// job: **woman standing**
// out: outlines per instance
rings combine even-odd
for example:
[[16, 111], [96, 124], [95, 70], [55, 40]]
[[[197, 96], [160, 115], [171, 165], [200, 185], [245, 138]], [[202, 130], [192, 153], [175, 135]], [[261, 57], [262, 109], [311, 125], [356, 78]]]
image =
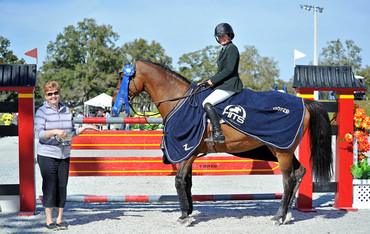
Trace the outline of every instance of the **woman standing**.
[[[239, 52], [236, 46], [231, 42], [234, 37], [234, 33], [232, 27], [226, 23], [221, 23], [216, 26], [214, 35], [218, 43], [222, 45], [222, 50], [219, 55], [217, 62], [218, 68], [218, 72], [205, 82], [215, 90], [204, 100], [202, 104], [205, 111], [212, 124], [214, 131], [213, 141], [220, 143], [224, 143], [225, 137], [222, 132], [217, 113], [214, 105], [224, 101], [236, 93], [242, 92], [243, 84], [238, 74], [239, 59]], [[206, 142], [211, 141], [210, 137], [205, 139]]]
[[[43, 89], [44, 95], [46, 100], [36, 113], [34, 128], [35, 134], [39, 141], [37, 148], [37, 161], [39, 165], [42, 177], [43, 205], [45, 207], [46, 221], [46, 227], [50, 230], [63, 230], [67, 229], [67, 225], [62, 220], [63, 210], [65, 205], [67, 192], [67, 186], [69, 169], [71, 142], [72, 137], [81, 133], [88, 129], [99, 131], [97, 127], [90, 125], [74, 129], [73, 117], [69, 108], [60, 101], [60, 86], [58, 82], [54, 81], [50, 81], [44, 84]], [[54, 206], [56, 213], [56, 223], [53, 223], [52, 214]]]

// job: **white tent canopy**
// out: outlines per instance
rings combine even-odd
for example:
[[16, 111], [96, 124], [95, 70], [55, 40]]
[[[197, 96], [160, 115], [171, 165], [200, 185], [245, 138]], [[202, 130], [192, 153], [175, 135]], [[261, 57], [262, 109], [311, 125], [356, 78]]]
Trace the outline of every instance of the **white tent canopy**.
[[89, 115], [90, 113], [90, 106], [99, 107], [104, 108], [102, 109], [107, 109], [111, 110], [112, 106], [112, 97], [104, 93], [101, 94], [85, 102], [84, 103], [84, 111], [85, 115]]

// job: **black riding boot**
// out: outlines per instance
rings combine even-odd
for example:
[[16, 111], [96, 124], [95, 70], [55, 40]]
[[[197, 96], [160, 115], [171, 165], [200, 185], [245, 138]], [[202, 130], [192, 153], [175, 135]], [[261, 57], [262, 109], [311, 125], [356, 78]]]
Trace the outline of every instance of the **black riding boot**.
[[[208, 103], [207, 102], [204, 106], [204, 109], [207, 115], [210, 120], [213, 127], [214, 132], [213, 137], [214, 142], [220, 143], [224, 143], [225, 141], [225, 137], [222, 132], [219, 120], [218, 115], [215, 108], [212, 104]], [[210, 142], [211, 140], [211, 138], [206, 138], [205, 140], [206, 142]]]

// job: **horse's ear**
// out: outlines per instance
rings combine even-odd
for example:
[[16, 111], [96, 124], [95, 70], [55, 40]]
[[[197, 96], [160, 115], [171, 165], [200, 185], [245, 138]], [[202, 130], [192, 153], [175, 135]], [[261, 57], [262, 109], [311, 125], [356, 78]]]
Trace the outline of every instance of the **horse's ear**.
[[121, 53], [121, 54], [124, 64], [132, 64], [134, 60], [133, 59], [131, 55], [126, 53], [125, 54]]

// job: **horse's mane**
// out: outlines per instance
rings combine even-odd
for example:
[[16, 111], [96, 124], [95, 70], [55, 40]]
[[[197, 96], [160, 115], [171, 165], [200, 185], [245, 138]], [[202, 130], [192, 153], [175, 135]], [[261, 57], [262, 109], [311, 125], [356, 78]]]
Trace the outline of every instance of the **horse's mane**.
[[159, 67], [159, 68], [164, 70], [169, 73], [173, 75], [177, 78], [189, 84], [191, 84], [191, 82], [186, 78], [178, 73], [163, 65], [149, 61], [145, 60], [136, 60], [139, 61], [149, 64]]

